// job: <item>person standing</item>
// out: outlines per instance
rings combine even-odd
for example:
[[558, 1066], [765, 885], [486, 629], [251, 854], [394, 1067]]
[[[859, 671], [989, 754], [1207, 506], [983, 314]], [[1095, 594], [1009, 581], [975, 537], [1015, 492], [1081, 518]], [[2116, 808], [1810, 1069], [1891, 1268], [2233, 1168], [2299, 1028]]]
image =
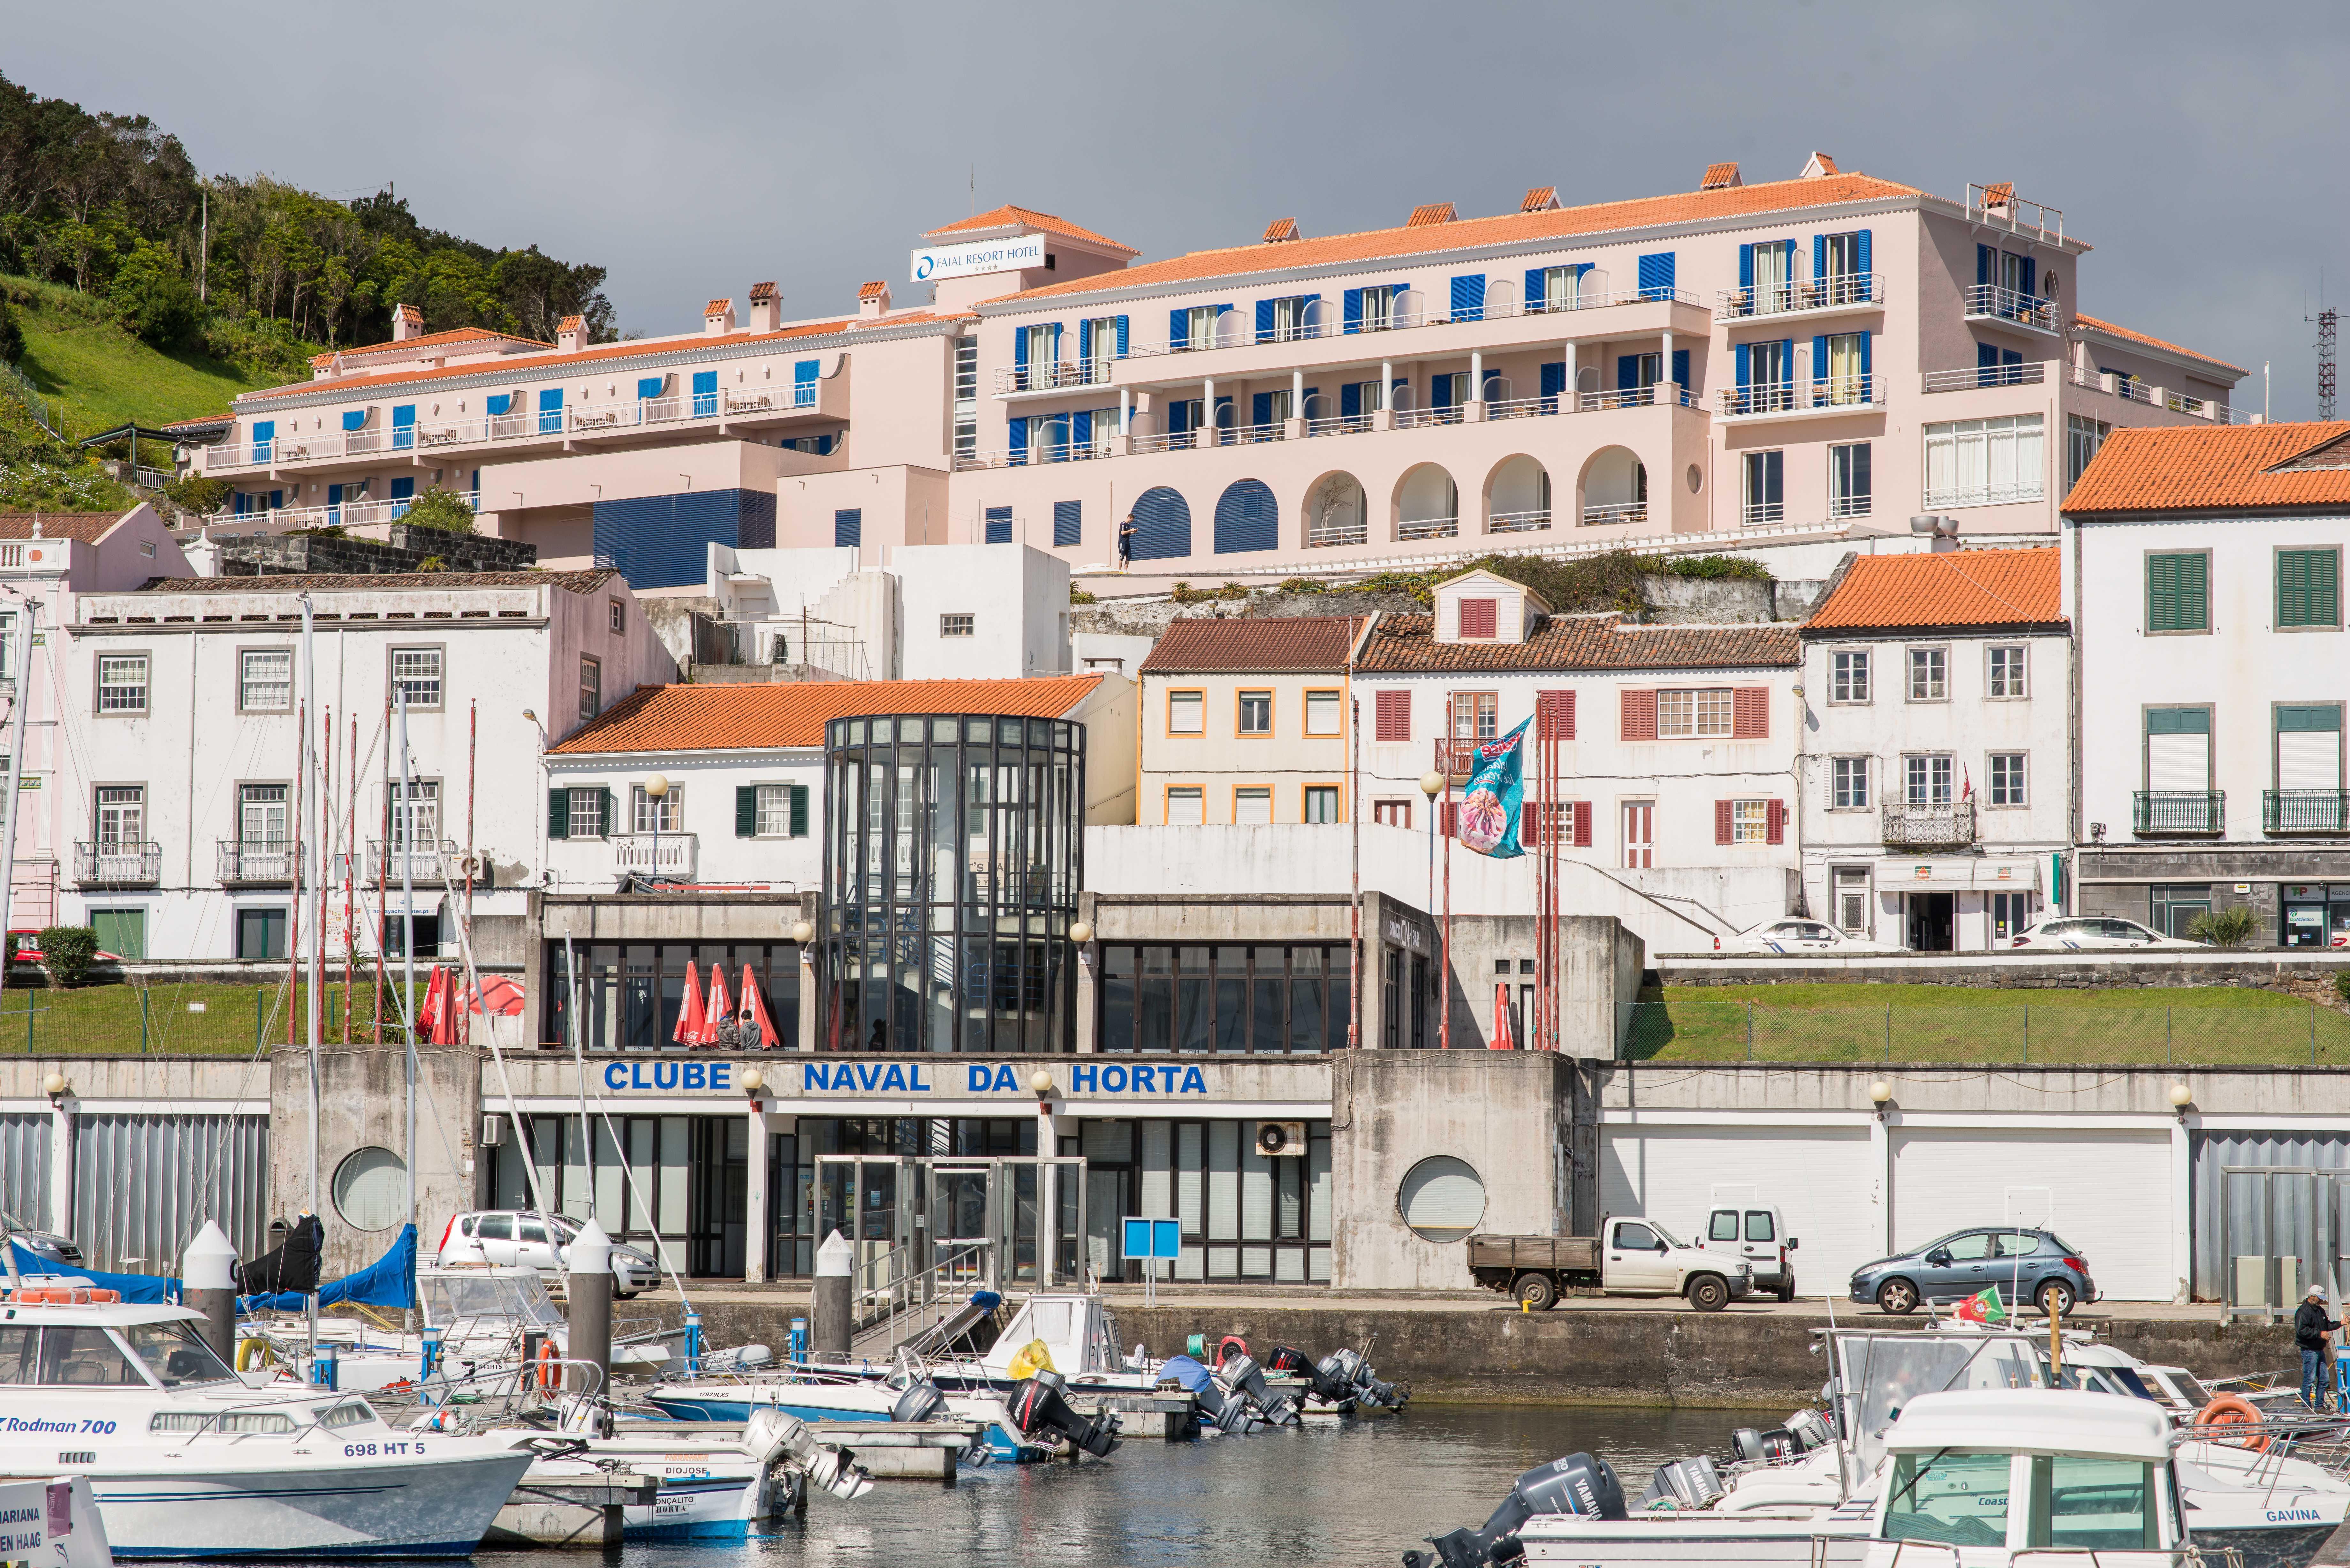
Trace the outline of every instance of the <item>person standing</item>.
[[2327, 1366], [2327, 1334], [2343, 1327], [2341, 1321], [2330, 1317], [2325, 1307], [2324, 1286], [2313, 1285], [2293, 1317], [2294, 1336], [2302, 1356], [2302, 1398], [2314, 1410], [2324, 1409], [2325, 1389], [2320, 1380], [2322, 1376], [2330, 1376], [2331, 1368]]
[[1133, 545], [1137, 530], [1133, 514], [1130, 511], [1119, 524], [1117, 535], [1117, 549], [1119, 570], [1129, 568]]

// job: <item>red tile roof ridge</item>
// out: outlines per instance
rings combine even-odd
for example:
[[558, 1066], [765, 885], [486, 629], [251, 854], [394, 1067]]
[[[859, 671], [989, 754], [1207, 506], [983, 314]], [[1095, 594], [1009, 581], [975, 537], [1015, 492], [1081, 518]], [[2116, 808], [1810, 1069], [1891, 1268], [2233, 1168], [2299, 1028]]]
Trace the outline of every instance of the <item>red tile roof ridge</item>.
[[502, 340], [548, 349], [554, 346], [516, 335], [477, 327], [463, 327], [398, 340], [387, 339], [377, 343], [330, 349], [311, 357], [309, 363], [316, 365], [330, 364], [336, 360], [388, 354], [405, 354], [458, 341]]
[[992, 228], [1024, 226], [1038, 228], [1067, 237], [1098, 244], [1133, 254], [1138, 254], [1131, 247], [1058, 216], [1010, 203], [927, 231], [921, 237], [928, 238]]
[[2249, 374], [2245, 369], [2200, 352], [2075, 310], [2074, 320], [2088, 329], [2194, 358], [2234, 371], [2240, 377]]
[[569, 570], [527, 570], [385, 574], [380, 575], [320, 573], [174, 578], [161, 580], [136, 591], [153, 593], [286, 593], [290, 592], [440, 590], [553, 586], [575, 592], [595, 591], [621, 576], [608, 567]]
[[1927, 627], [2052, 626], [2063, 623], [2060, 550], [2051, 545], [2007, 548], [1854, 556], [1804, 625], [1806, 631]]
[[1341, 616], [1181, 618], [1170, 623], [1139, 669], [1138, 673], [1183, 672], [1290, 673], [1342, 670], [1367, 617]]
[[1364, 639], [1356, 669], [1367, 672], [1418, 673], [1453, 670], [1624, 670], [1790, 667], [1801, 662], [1800, 628], [1785, 622], [1692, 627], [1631, 623], [1597, 628], [1588, 617], [1550, 617], [1522, 643], [1439, 643], [1433, 639], [1433, 616], [1424, 613], [1382, 615]]
[[2284, 466], [2350, 436], [2350, 421], [2117, 429], [2111, 433], [2058, 509], [2066, 515], [2321, 507], [2334, 511], [2350, 505], [2350, 466]]
[[119, 511], [16, 512], [0, 513], [0, 538], [21, 539], [32, 537], [36, 523], [43, 537], [90, 542], [98, 539], [138, 508], [134, 506]]

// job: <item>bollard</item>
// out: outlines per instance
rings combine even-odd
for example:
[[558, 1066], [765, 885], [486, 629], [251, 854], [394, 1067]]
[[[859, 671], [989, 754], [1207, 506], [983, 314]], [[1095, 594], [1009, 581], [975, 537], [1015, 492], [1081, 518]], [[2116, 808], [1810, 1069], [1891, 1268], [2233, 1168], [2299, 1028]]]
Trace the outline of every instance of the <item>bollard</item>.
[[598, 1223], [591, 1217], [572, 1242], [569, 1251], [569, 1276], [567, 1287], [567, 1310], [569, 1321], [568, 1360], [593, 1367], [571, 1369], [581, 1384], [574, 1392], [604, 1394], [608, 1389], [610, 1373], [612, 1303], [611, 1241]]
[[803, 1316], [795, 1316], [790, 1320], [787, 1348], [788, 1359], [794, 1363], [805, 1362], [807, 1354], [808, 1330], [807, 1319]]
[[817, 1361], [847, 1361], [851, 1340], [851, 1247], [837, 1229], [817, 1250], [812, 1288], [811, 1325], [811, 1358]]
[[182, 1266], [184, 1304], [204, 1315], [200, 1335], [226, 1366], [234, 1366], [237, 1354], [235, 1340], [236, 1296], [234, 1273], [238, 1259], [235, 1249], [215, 1223], [207, 1220], [183, 1253]]
[[701, 1314], [689, 1306], [684, 1314], [683, 1349], [684, 1372], [690, 1376], [699, 1375], [703, 1353], [703, 1338]]
[[338, 1392], [339, 1380], [338, 1346], [330, 1342], [317, 1345], [310, 1368], [312, 1383], [330, 1392]]

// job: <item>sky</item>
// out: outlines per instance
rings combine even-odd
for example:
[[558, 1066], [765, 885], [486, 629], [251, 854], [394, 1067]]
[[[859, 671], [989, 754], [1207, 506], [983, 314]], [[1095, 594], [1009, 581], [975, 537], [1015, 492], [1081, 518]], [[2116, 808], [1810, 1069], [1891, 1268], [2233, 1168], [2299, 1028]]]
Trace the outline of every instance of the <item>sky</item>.
[[1554, 183], [1567, 204], [1691, 190], [1707, 162], [1735, 159], [1750, 182], [1794, 176], [1814, 148], [1856, 170], [1961, 200], [1968, 183], [2009, 181], [2095, 248], [2077, 268], [2080, 308], [2250, 369], [2234, 401], [2258, 409], [2266, 359], [2278, 418], [2314, 417], [2317, 298], [2350, 304], [2350, 159], [2344, 158], [2350, 6], [2300, 3], [1981, 5], [1752, 4], [1212, 3], [1090, 7], [898, 0], [888, 5], [564, 4], [371, 6], [221, 1], [196, 12], [148, 0], [0, 1], [0, 72], [39, 93], [158, 119], [208, 173], [269, 175], [344, 198], [393, 183], [422, 223], [474, 239], [604, 265], [622, 330], [642, 335], [696, 330], [704, 301], [777, 278], [787, 318], [850, 311], [860, 281], [886, 277], [909, 304], [908, 252], [922, 230], [1008, 201], [1061, 215], [1156, 256], [1253, 241], [1271, 219], [1294, 215], [1308, 235], [1399, 225], [1414, 204], [1450, 199], [1465, 217], [1513, 211], [1527, 187]]

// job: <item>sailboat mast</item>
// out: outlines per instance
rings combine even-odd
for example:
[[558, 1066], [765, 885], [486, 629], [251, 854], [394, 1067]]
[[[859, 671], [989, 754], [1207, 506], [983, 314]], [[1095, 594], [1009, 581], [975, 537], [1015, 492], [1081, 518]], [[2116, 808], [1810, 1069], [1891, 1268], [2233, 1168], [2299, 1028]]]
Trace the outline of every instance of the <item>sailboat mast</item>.
[[[301, 650], [303, 691], [296, 802], [299, 824], [296, 851], [295, 904], [298, 909], [318, 894], [319, 879], [314, 866], [320, 836], [310, 820], [315, 812], [322, 818], [314, 763], [312, 724], [317, 714], [314, 624], [314, 606], [307, 593], [300, 597], [302, 620]], [[311, 1111], [309, 1160], [310, 1210], [320, 1215], [320, 1168], [321, 1156], [320, 1095], [321, 998], [315, 971], [307, 975], [307, 993], [304, 1000], [305, 1031], [309, 1057]], [[289, 955], [299, 968], [308, 970], [307, 947], [296, 946]], [[302, 936], [307, 940], [314, 931], [318, 911], [312, 911], [310, 924], [303, 926]]]
[[413, 857], [415, 850], [416, 799], [408, 731], [408, 705], [404, 689], [395, 685], [400, 777], [400, 802], [397, 817], [402, 886], [402, 1016], [405, 1025], [405, 1103], [408, 1221], [412, 1227], [417, 1218], [415, 1159], [418, 1056], [414, 1014], [413, 951], [414, 943]]

